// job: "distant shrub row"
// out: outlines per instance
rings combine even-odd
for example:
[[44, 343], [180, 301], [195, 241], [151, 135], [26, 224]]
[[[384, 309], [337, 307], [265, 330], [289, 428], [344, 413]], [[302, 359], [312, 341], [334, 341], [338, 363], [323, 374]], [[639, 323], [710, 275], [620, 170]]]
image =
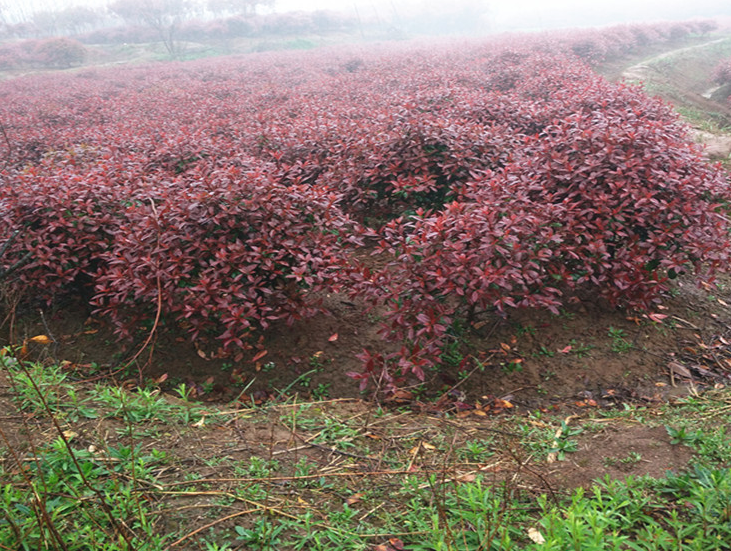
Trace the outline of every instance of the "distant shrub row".
[[54, 38], [39, 40], [29, 40], [7, 44], [0, 44], [0, 70], [7, 70], [27, 68], [43, 68], [47, 69], [72, 67], [80, 65], [84, 62], [87, 54], [86, 48], [78, 41], [68, 38]]

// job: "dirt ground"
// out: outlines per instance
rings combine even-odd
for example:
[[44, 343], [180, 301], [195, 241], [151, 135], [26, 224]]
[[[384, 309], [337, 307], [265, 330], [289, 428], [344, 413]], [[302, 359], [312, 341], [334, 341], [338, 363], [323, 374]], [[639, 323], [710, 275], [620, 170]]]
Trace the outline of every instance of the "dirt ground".
[[[731, 371], [731, 279], [725, 278], [715, 287], [698, 287], [692, 282], [683, 282], [659, 310], [665, 318], [659, 323], [645, 315], [614, 310], [590, 299], [574, 302], [557, 316], [543, 311], [516, 311], [507, 318], [477, 320], [450, 352], [442, 369], [428, 373], [425, 382], [418, 381], [390, 400], [399, 405], [409, 404], [418, 409], [483, 409], [498, 399], [524, 410], [570, 404], [576, 407], [609, 407], [626, 400], [650, 404], [684, 393], [690, 384], [700, 388], [729, 383]], [[326, 301], [331, 313], [296, 323], [290, 327], [283, 324], [274, 327], [268, 336], [268, 355], [254, 362], [218, 356], [216, 342], [194, 346], [180, 329], [161, 326], [149, 346], [139, 353], [148, 335], [143, 332], [135, 343], [118, 343], [110, 328], [70, 300], [54, 309], [26, 311], [15, 322], [16, 343], [43, 333], [53, 339], [51, 344], [28, 343], [28, 353], [45, 361], [66, 361], [70, 373], [79, 380], [105, 378], [132, 383], [155, 381], [168, 390], [182, 383], [194, 389], [198, 399], [213, 402], [261, 403], [277, 396], [298, 394], [305, 399], [351, 398], [379, 398], [373, 386], [361, 394], [357, 382], [346, 374], [361, 370], [358, 354], [365, 348], [383, 350], [395, 346], [380, 339], [376, 317], [341, 297], [333, 296]], [[460, 372], [457, 366], [466, 358], [468, 369]], [[129, 365], [134, 354], [139, 358]]]

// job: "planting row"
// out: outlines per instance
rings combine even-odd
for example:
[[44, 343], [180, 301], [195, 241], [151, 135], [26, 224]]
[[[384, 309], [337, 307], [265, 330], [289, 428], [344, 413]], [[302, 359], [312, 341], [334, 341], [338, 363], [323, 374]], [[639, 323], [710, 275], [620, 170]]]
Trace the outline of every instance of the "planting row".
[[50, 77], [34, 76], [0, 85], [0, 121], [3, 126], [0, 240], [16, 235], [0, 259], [4, 268], [31, 254], [14, 283], [50, 301], [64, 292], [81, 295], [124, 336], [151, 322], [158, 312], [196, 337], [216, 335], [226, 349], [252, 348], [271, 323], [316, 314], [320, 291], [344, 292], [384, 312], [383, 337], [403, 343], [400, 353], [390, 357], [365, 352], [363, 381], [374, 375], [393, 385], [437, 362], [454, 323], [484, 312], [501, 314], [516, 306], [555, 309], [577, 292], [592, 292], [616, 306], [649, 309], [668, 289], [672, 279], [689, 272], [708, 278], [728, 265], [728, 180], [721, 168], [706, 163], [669, 107], [634, 88], [607, 83], [574, 57], [559, 51], [537, 53], [537, 42], [522, 38], [520, 43], [463, 44], [438, 51], [408, 45], [397, 51], [349, 51], [267, 55]]

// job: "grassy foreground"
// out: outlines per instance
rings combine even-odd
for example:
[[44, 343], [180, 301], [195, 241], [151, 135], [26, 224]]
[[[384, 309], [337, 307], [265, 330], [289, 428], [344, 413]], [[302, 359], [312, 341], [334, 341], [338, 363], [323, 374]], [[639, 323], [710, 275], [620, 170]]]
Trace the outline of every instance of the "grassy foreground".
[[[45, 366], [22, 361], [6, 348], [0, 357], [5, 410], [0, 435], [0, 549], [210, 550], [493, 550], [726, 549], [731, 537], [731, 438], [726, 430], [731, 420], [731, 392], [721, 388], [653, 407], [619, 404], [617, 410], [567, 406], [559, 410], [495, 415], [438, 411], [424, 412], [383, 408], [352, 399], [301, 403], [293, 395], [267, 405], [227, 407], [196, 402], [183, 384], [173, 396], [162, 393], [154, 384], [142, 388], [74, 380], [68, 365]], [[666, 440], [655, 445], [691, 458], [686, 467], [656, 478], [639, 474], [637, 468], [659, 459], [630, 449], [609, 456], [599, 437], [609, 434], [623, 435], [638, 427], [658, 427]], [[615, 478], [596, 472], [599, 481], [576, 488], [559, 475], [578, 458], [580, 449], [601, 456], [605, 473], [628, 473]]]

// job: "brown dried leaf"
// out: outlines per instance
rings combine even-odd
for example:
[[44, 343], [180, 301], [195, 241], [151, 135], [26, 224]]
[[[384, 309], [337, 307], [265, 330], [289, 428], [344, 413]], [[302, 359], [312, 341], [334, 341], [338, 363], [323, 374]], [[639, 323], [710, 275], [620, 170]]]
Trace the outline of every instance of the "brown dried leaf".
[[459, 476], [456, 480], [460, 482], [469, 483], [474, 482], [476, 479], [476, 475], [472, 473], [470, 473]]
[[679, 363], [674, 361], [672, 361], [668, 364], [668, 368], [676, 375], [687, 378], [692, 378], [690, 371], [686, 367]]
[[364, 494], [360, 493], [356, 493], [346, 499], [345, 502], [348, 505], [353, 505], [361, 501], [364, 496]]
[[395, 551], [403, 551], [405, 548], [403, 541], [397, 538], [389, 538], [389, 543], [393, 549]]

